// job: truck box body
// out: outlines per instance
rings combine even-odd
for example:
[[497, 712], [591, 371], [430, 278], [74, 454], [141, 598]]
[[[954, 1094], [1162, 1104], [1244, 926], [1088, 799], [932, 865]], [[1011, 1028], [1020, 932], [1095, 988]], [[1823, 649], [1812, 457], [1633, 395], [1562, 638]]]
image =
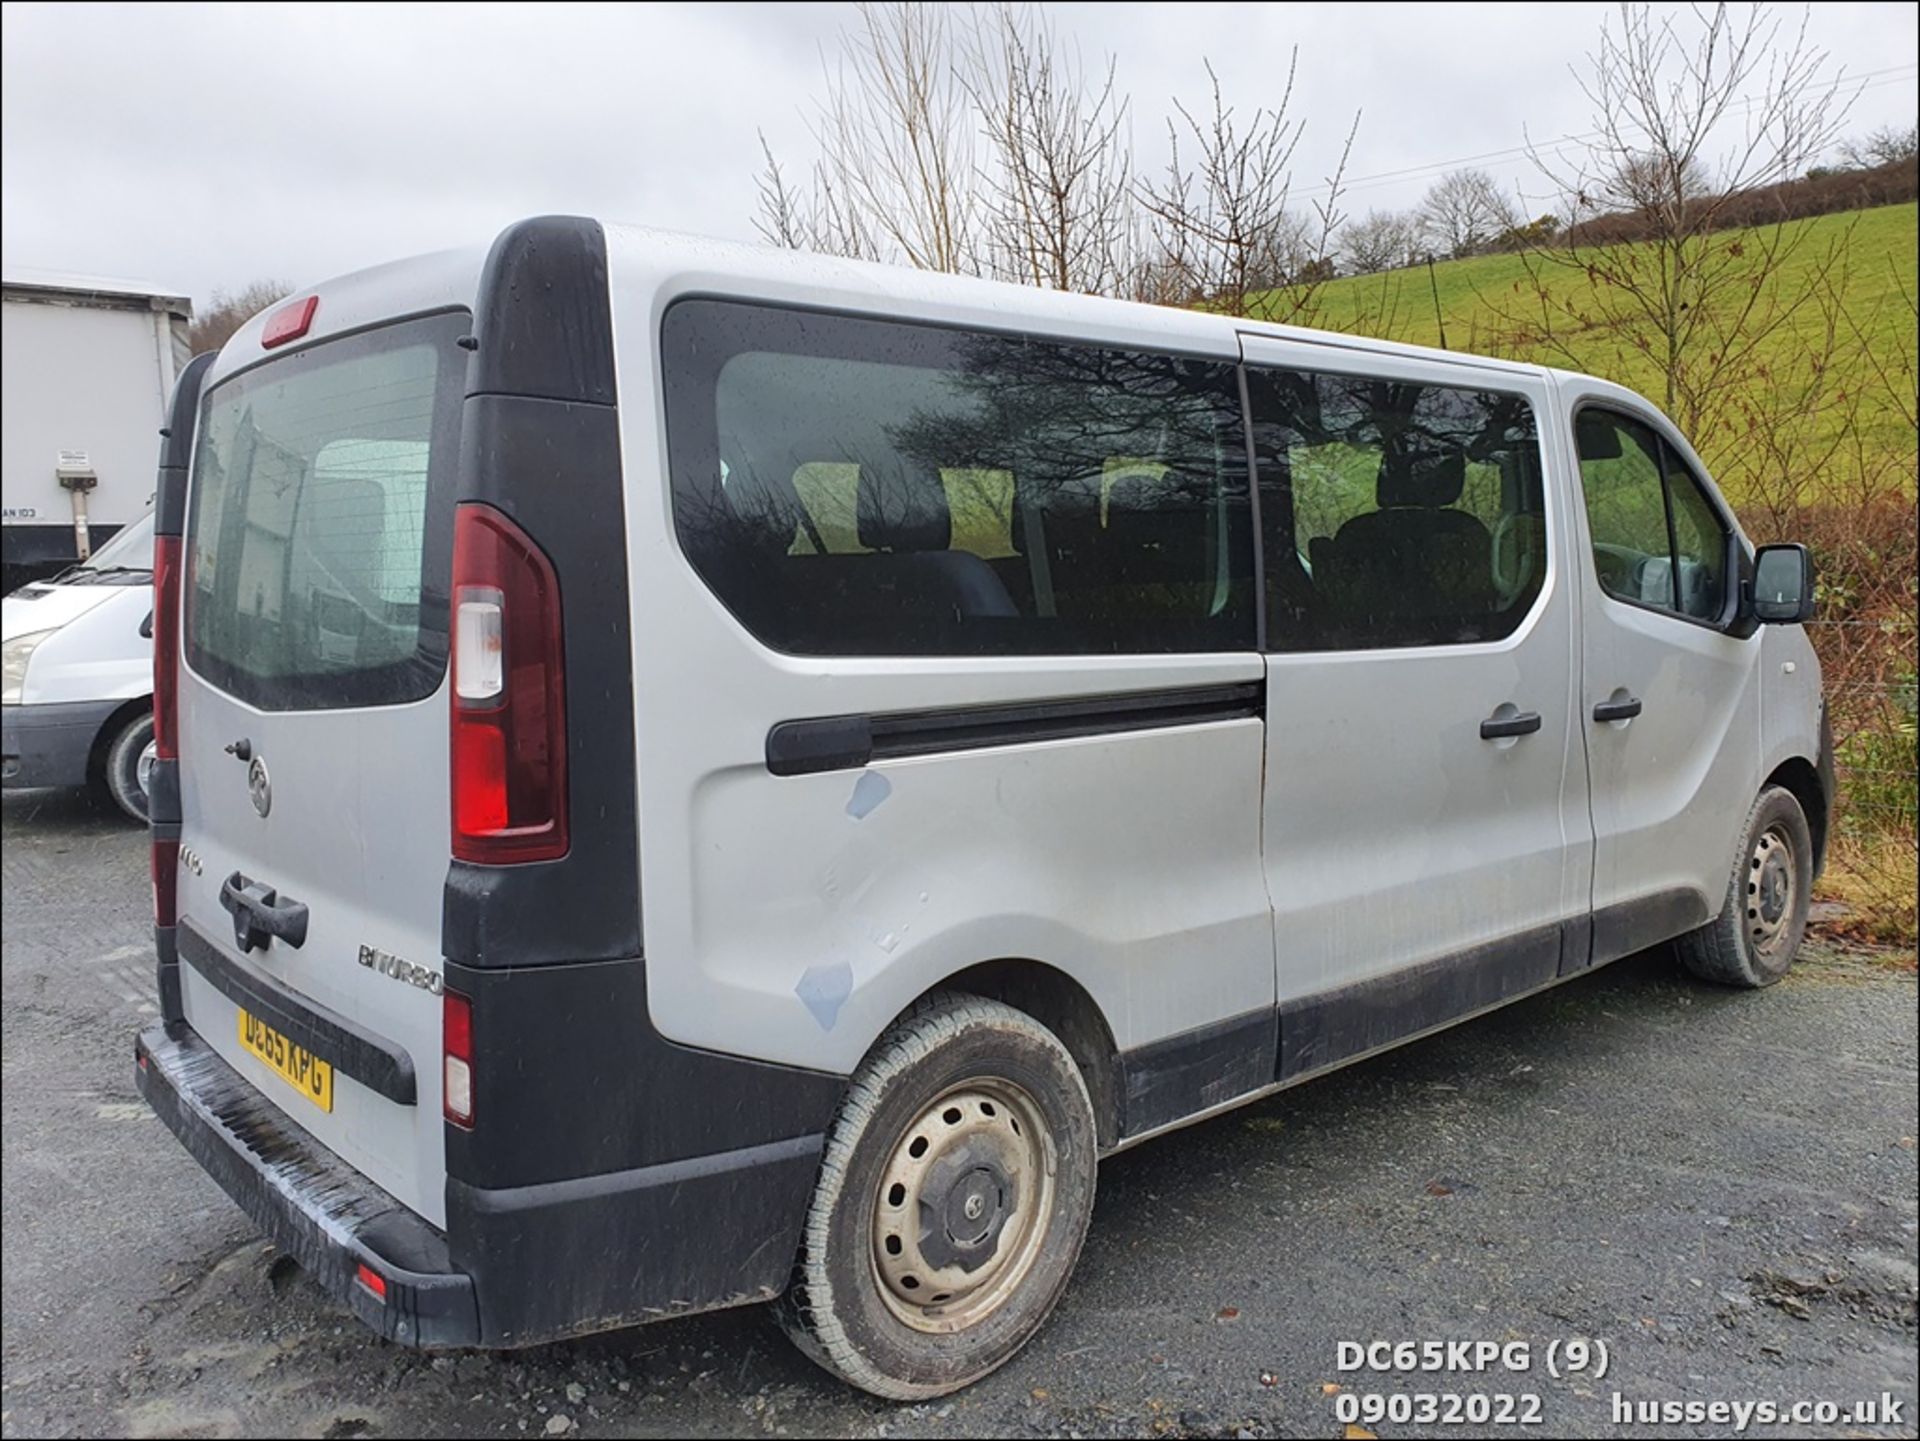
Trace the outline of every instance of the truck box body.
[[82, 456], [95, 481], [84, 495], [89, 550], [146, 512], [153, 489], [157, 433], [178, 372], [187, 358], [190, 303], [186, 296], [139, 283], [11, 269], [4, 281], [4, 417], [0, 419], [0, 478], [4, 492], [4, 591], [84, 559], [75, 531], [74, 491], [60, 484], [61, 455]]

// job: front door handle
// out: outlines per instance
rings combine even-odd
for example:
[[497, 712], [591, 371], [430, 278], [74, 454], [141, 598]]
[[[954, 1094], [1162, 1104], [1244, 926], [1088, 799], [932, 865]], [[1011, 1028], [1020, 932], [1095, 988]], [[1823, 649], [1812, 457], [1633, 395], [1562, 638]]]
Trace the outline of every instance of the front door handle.
[[1538, 732], [1542, 726], [1542, 718], [1537, 712], [1516, 712], [1506, 715], [1499, 715], [1483, 720], [1480, 724], [1479, 732], [1482, 739], [1491, 740], [1522, 736]]
[[1630, 696], [1624, 699], [1603, 701], [1595, 705], [1592, 718], [1597, 722], [1613, 722], [1629, 720], [1641, 714], [1643, 707], [1640, 699]]

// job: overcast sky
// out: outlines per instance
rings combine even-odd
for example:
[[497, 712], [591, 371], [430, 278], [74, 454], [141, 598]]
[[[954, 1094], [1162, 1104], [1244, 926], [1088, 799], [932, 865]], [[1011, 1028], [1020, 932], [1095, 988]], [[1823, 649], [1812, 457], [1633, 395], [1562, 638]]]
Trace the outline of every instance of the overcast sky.
[[[513, 217], [572, 211], [750, 239], [760, 129], [797, 169], [811, 157], [805, 118], [850, 5], [823, 3], [575, 7], [538, 5], [5, 6], [2, 111], [5, 264], [156, 280], [197, 297], [270, 274], [296, 284], [417, 251], [483, 241]], [[1047, 7], [1087, 60], [1115, 55], [1141, 164], [1159, 162], [1170, 96], [1202, 102], [1209, 57], [1231, 101], [1249, 108], [1275, 100], [1290, 46], [1302, 55], [1294, 105], [1309, 125], [1296, 159], [1296, 188], [1305, 192], [1324, 178], [1356, 107], [1363, 112], [1350, 168], [1349, 210], [1410, 205], [1440, 169], [1471, 159], [1513, 184], [1540, 186], [1516, 146], [1589, 129], [1588, 108], [1570, 76], [1611, 6], [1594, 4], [1188, 4], [1063, 4]], [[1913, 3], [1814, 5], [1809, 34], [1861, 85], [1849, 130], [1915, 123], [1917, 8]]]

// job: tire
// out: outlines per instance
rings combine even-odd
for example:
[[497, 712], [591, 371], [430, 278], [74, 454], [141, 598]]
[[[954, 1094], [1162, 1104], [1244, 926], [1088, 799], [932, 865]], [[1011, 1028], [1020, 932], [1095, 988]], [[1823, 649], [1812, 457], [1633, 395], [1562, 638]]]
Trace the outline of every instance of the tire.
[[779, 1306], [781, 1325], [804, 1353], [838, 1378], [888, 1400], [920, 1400], [956, 1391], [1002, 1366], [1041, 1328], [1064, 1290], [1083, 1243], [1094, 1199], [1097, 1147], [1095, 1120], [1083, 1077], [1059, 1038], [1031, 1017], [1002, 1003], [963, 995], [936, 995], [916, 1005], [883, 1036], [858, 1070], [829, 1132], [790, 1287]]
[[153, 717], [150, 710], [141, 712], [125, 723], [110, 743], [104, 763], [102, 780], [109, 795], [129, 817], [144, 825], [149, 819], [148, 797], [142, 781], [142, 757], [152, 742], [154, 733]]
[[1772, 985], [1786, 974], [1804, 937], [1814, 875], [1813, 848], [1809, 826], [1798, 800], [1784, 788], [1769, 785], [1757, 798], [1744, 825], [1722, 911], [1714, 921], [1679, 938], [1675, 946], [1685, 967], [1699, 979], [1749, 989]]

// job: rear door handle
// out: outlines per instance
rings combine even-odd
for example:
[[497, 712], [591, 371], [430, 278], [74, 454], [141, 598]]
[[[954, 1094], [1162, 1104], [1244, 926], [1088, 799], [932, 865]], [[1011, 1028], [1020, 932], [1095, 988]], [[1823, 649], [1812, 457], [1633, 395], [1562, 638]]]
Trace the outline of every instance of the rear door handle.
[[1596, 704], [1593, 711], [1593, 719], [1597, 722], [1611, 722], [1629, 720], [1641, 714], [1643, 707], [1641, 700], [1635, 697], [1629, 697], [1620, 701], [1609, 700]]
[[307, 935], [308, 907], [303, 903], [280, 897], [275, 890], [252, 881], [236, 870], [221, 886], [220, 902], [233, 915], [235, 943], [244, 954], [258, 946], [264, 948], [271, 939], [280, 939], [293, 948], [301, 948]]
[[1513, 714], [1485, 719], [1480, 724], [1479, 732], [1482, 739], [1491, 740], [1527, 735], [1539, 731], [1542, 726], [1542, 718], [1537, 712], [1518, 712]]

